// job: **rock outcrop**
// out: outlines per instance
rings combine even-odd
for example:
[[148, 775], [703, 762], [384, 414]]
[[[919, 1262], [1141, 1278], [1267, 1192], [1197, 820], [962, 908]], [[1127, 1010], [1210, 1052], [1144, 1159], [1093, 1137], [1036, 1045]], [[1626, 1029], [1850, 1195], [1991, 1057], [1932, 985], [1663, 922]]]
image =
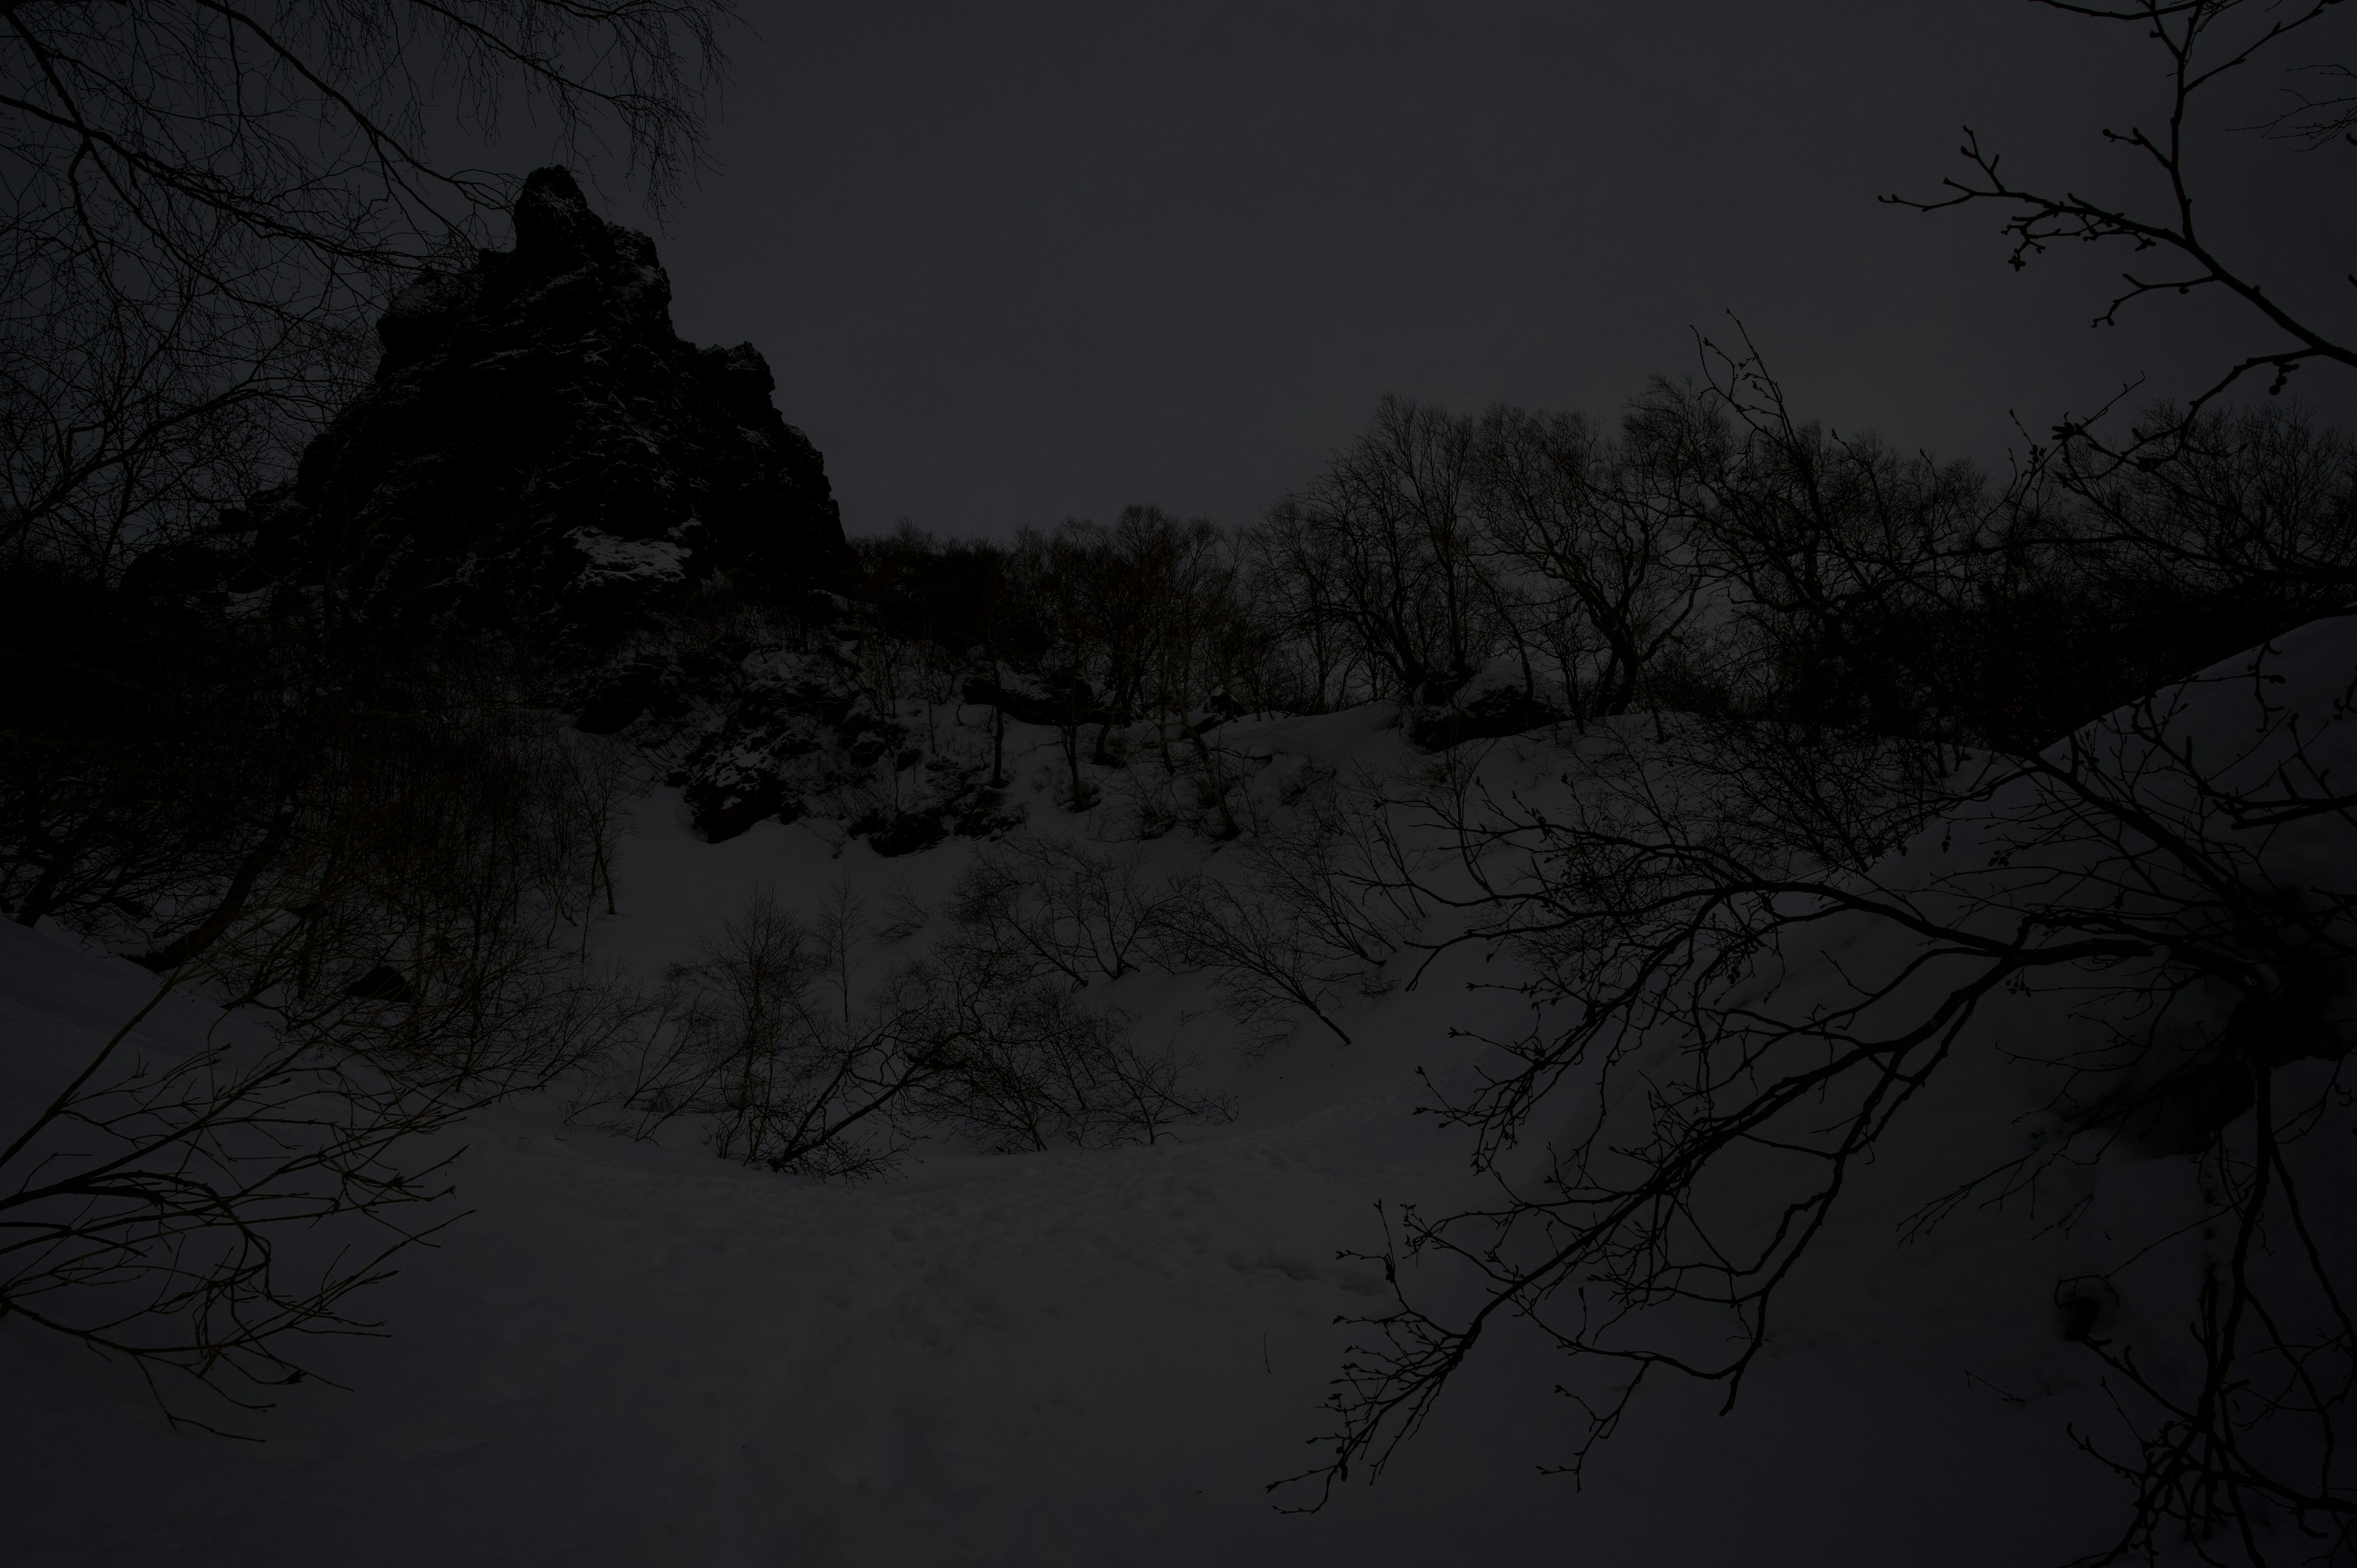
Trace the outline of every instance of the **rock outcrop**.
[[226, 519], [224, 544], [243, 558], [244, 586], [337, 580], [372, 615], [455, 614], [547, 629], [593, 652], [610, 648], [688, 588], [722, 571], [762, 598], [781, 603], [837, 583], [848, 555], [820, 453], [771, 405], [772, 375], [753, 347], [697, 348], [679, 338], [669, 317], [670, 286], [650, 238], [599, 219], [567, 170], [547, 167], [529, 177], [514, 209], [514, 249], [479, 252], [469, 267], [425, 274], [396, 298], [377, 327], [384, 351], [373, 382], [307, 450], [293, 485]]

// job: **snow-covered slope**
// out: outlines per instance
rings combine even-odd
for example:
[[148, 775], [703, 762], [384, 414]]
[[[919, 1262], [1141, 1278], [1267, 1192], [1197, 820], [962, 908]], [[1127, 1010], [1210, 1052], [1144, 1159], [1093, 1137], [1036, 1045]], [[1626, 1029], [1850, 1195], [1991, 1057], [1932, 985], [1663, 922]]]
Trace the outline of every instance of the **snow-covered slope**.
[[[457, 1187], [468, 1215], [369, 1300], [389, 1337], [331, 1343], [309, 1359], [339, 1384], [290, 1388], [246, 1444], [168, 1429], [132, 1374], [1, 1322], [0, 1559], [21, 1563], [1411, 1564], [1452, 1563], [1944, 1564], [2059, 1561], [2103, 1541], [2121, 1499], [2064, 1429], [2102, 1413], [2086, 1359], [2054, 1326], [2052, 1282], [2079, 1271], [2079, 1241], [1988, 1217], [1903, 1249], [1891, 1231], [1952, 1124], [1933, 1114], [1804, 1275], [1773, 1354], [1723, 1417], [1711, 1390], [1667, 1389], [1642, 1405], [1577, 1486], [1537, 1471], [1574, 1440], [1553, 1353], [1510, 1329], [1484, 1347], [1422, 1434], [1373, 1486], [1349, 1485], [1318, 1514], [1280, 1513], [1265, 1485], [1318, 1462], [1327, 1387], [1353, 1334], [1334, 1319], [1382, 1305], [1380, 1272], [1335, 1253], [1379, 1243], [1376, 1200], [1445, 1202], [1467, 1182], [1463, 1139], [1416, 1117], [1415, 1067], [1458, 1070], [1448, 1028], [1503, 1015], [1470, 951], [1342, 1015], [1352, 1046], [1312, 1029], [1264, 1054], [1243, 1053], [1200, 980], [1142, 972], [1108, 988], [1142, 1034], [1195, 1053], [1200, 1085], [1233, 1094], [1239, 1115], [1146, 1147], [988, 1156], [932, 1150], [876, 1183], [838, 1186], [720, 1163], [676, 1122], [662, 1144], [635, 1144], [563, 1120], [556, 1098], [507, 1107], [468, 1126]], [[650, 974], [683, 959], [761, 883], [793, 903], [847, 875], [856, 892], [938, 905], [974, 844], [888, 861], [817, 823], [768, 824], [718, 846], [695, 839], [675, 795], [650, 796], [619, 871], [624, 910], [601, 935], [612, 955]], [[0, 1027], [12, 1041], [90, 1036], [139, 1004], [141, 971], [16, 926], [0, 926]], [[1229, 740], [1277, 775], [1308, 758], [1402, 770], [1415, 760], [1377, 713], [1234, 725]], [[1499, 746], [1487, 766], [1532, 783], [1563, 775], [1574, 744], [1533, 738]], [[2298, 650], [2317, 667], [2348, 669], [2357, 639], [2335, 622]], [[1156, 872], [1201, 864], [1203, 843], [1178, 833], [1136, 849]], [[1053, 776], [1052, 734], [1025, 731], [1017, 790]], [[1979, 1037], [2044, 1026], [2031, 997], [1992, 1007]], [[1035, 832], [1084, 832], [1041, 788], [1029, 796]], [[1996, 1072], [1965, 1091], [1953, 1118], [1981, 1114]]]

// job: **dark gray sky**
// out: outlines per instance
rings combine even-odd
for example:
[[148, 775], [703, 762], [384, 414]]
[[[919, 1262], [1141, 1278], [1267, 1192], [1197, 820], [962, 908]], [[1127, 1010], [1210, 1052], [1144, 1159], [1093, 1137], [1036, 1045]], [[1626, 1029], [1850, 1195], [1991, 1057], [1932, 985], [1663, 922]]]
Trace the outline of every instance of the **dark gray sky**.
[[[1189, 5], [751, 6], [712, 149], [716, 164], [660, 235], [683, 332], [701, 341], [753, 340], [777, 370], [780, 406], [821, 446], [853, 533], [886, 531], [903, 514], [943, 532], [996, 534], [1143, 500], [1239, 524], [1310, 473], [1387, 391], [1471, 408], [1494, 401], [1609, 413], [1655, 373], [1694, 365], [1691, 333], [1741, 313], [1804, 413], [1913, 445], [2003, 461], [2012, 409], [2040, 430], [2141, 371], [2179, 391], [2251, 335], [2222, 335], [2198, 301], [2150, 301], [2118, 330], [2088, 329], [2126, 254], [2080, 247], [2018, 275], [2007, 269], [1994, 209], [1925, 217], [1876, 204], [1877, 192], [1936, 188], [1967, 120], [2021, 169], [2101, 193], [2153, 193], [2127, 154], [2101, 147], [2099, 127], [2157, 118], [2160, 76], [2134, 33], [2001, 0], [1497, 4]], [[2357, 252], [2356, 148], [2300, 154], [2241, 137], [2210, 161], [2214, 231], [2287, 295], [2338, 281]], [[2309, 370], [2310, 400], [2346, 405], [2328, 370]], [[2341, 24], [2285, 61], [2331, 53]]]

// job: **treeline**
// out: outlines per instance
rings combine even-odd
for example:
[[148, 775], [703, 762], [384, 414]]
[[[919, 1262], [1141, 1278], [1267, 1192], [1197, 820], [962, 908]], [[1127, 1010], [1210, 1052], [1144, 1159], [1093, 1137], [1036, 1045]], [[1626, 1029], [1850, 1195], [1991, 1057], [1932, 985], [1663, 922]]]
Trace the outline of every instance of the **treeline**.
[[1115, 732], [1138, 725], [1166, 761], [1226, 716], [1246, 712], [1316, 713], [1378, 698], [1404, 703], [1427, 745], [1559, 720], [1583, 724], [1642, 709], [1699, 712], [2015, 750], [2034, 749], [2097, 714], [2341, 604], [2357, 590], [2357, 446], [2289, 406], [2146, 417], [2168, 436], [2118, 451], [2083, 429], [2067, 432], [2002, 484], [1977, 468], [1798, 420], [1757, 362], [1721, 362], [1715, 380], [1656, 382], [1613, 424], [1497, 405], [1477, 418], [1395, 398], [1308, 483], [1241, 531], [1134, 506], [1111, 525], [1074, 521], [1002, 543], [937, 541], [913, 529], [859, 542], [861, 616], [926, 661], [963, 672], [965, 695], [1063, 731], [1073, 801], [1092, 798], [1082, 762], [1112, 763]]

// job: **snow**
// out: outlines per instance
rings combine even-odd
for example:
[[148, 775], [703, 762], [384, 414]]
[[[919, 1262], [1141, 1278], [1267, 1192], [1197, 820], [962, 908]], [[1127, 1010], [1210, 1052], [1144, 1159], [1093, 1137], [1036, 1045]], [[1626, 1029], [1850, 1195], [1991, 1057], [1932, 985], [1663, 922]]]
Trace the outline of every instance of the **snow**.
[[583, 582], [594, 585], [628, 580], [666, 583], [684, 581], [686, 549], [670, 539], [626, 540], [593, 528], [576, 528], [565, 537], [589, 561], [582, 575]]
[[[1114, 984], [1110, 999], [1200, 1057], [1199, 1084], [1234, 1094], [1240, 1115], [1151, 1146], [987, 1157], [931, 1151], [886, 1180], [847, 1187], [723, 1165], [676, 1127], [667, 1144], [632, 1144], [563, 1120], [556, 1097], [502, 1108], [468, 1126], [457, 1180], [468, 1216], [369, 1299], [387, 1337], [323, 1343], [310, 1359], [335, 1384], [289, 1388], [246, 1444], [167, 1428], [133, 1373], [1, 1321], [3, 1556], [20, 1564], [1966, 1564], [2061, 1560], [2104, 1541], [2123, 1498], [2064, 1430], [2103, 1415], [2088, 1359], [2055, 1329], [2052, 1283], [2083, 1271], [2088, 1240], [2038, 1233], [2016, 1216], [1967, 1216], [1932, 1245], [1900, 1246], [1891, 1228], [2012, 1090], [1988, 1041], [2062, 1024], [2038, 997], [2004, 999], [1975, 1026], [1979, 1064], [1882, 1165], [1803, 1276], [1772, 1354], [1726, 1416], [1712, 1390], [1666, 1388], [1641, 1406], [1577, 1485], [1536, 1467], [1566, 1456], [1576, 1432], [1553, 1352], [1511, 1329], [1488, 1341], [1422, 1434], [1372, 1487], [1351, 1483], [1318, 1514], [1279, 1512], [1265, 1484], [1317, 1463], [1327, 1389], [1353, 1332], [1333, 1319], [1383, 1305], [1379, 1271], [1335, 1253], [1378, 1244], [1377, 1200], [1443, 1202], [1468, 1190], [1463, 1140], [1415, 1115], [1417, 1065], [1455, 1071], [1447, 1028], [1503, 1016], [1471, 954], [1411, 989], [1349, 1002], [1350, 1048], [1314, 1030], [1260, 1056], [1240, 1053], [1200, 981], [1142, 973]], [[625, 910], [600, 935], [609, 955], [651, 974], [683, 958], [759, 884], [809, 900], [842, 876], [862, 896], [938, 901], [972, 844], [888, 861], [823, 823], [766, 824], [719, 846], [697, 841], [675, 795], [649, 797], [619, 870]], [[141, 971], [45, 933], [0, 925], [0, 1029], [55, 1047], [95, 1038], [144, 1000]], [[1413, 762], [1393, 725], [1371, 710], [1232, 726], [1229, 741], [1279, 772], [1306, 759], [1399, 769]], [[1532, 785], [1563, 771], [1576, 741], [1500, 746], [1489, 765]], [[2303, 670], [2346, 671], [2356, 639], [2338, 622], [2297, 649]], [[1008, 726], [1018, 781], [1052, 777], [1052, 734]], [[1136, 848], [1157, 871], [1202, 864], [1203, 843], [1181, 832]], [[203, 1025], [195, 1003], [175, 1003], [146, 1026], [162, 1047]], [[1087, 832], [1033, 787], [1035, 831]]]

